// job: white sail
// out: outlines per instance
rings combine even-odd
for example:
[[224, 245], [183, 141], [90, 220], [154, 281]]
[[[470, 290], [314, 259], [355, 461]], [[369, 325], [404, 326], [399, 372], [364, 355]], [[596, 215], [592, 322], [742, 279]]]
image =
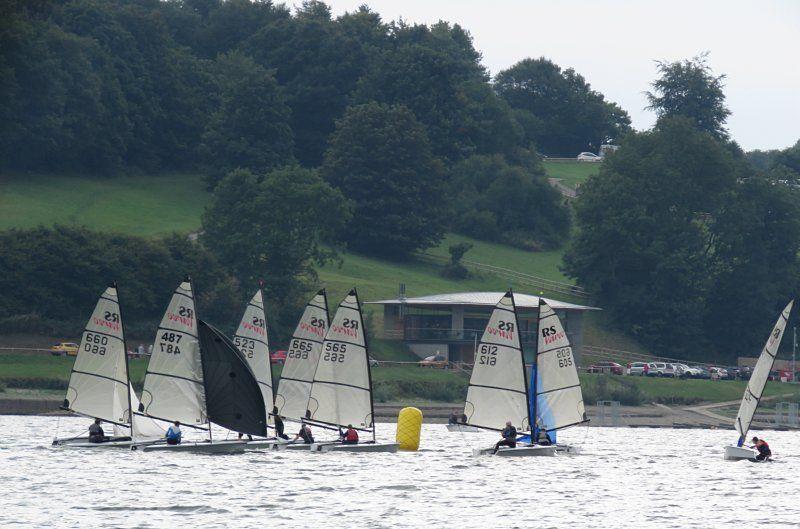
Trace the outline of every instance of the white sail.
[[268, 424], [273, 424], [272, 414], [273, 410], [273, 386], [268, 342], [266, 318], [261, 288], [254, 295], [246, 308], [238, 328], [233, 338], [233, 342], [245, 357], [260, 387], [265, 406]]
[[146, 372], [140, 407], [140, 411], [152, 417], [169, 421], [177, 420], [188, 425], [204, 425], [207, 420], [203, 381], [203, 373], [197, 334], [197, 322], [194, 298], [190, 282], [184, 281], [174, 292], [157, 332], [152, 354]]
[[464, 412], [467, 418], [467, 424], [489, 429], [502, 430], [505, 426], [506, 421], [511, 421], [514, 426], [522, 430], [528, 430], [530, 426], [526, 377], [513, 294], [510, 290], [496, 305], [481, 339], [477, 346]]
[[761, 397], [780, 345], [788, 318], [793, 306], [793, 301], [790, 301], [781, 314], [772, 331], [764, 347], [753, 371], [744, 394], [735, 423], [736, 429], [740, 436], [740, 442], [745, 439]]
[[308, 303], [290, 341], [277, 392], [276, 399], [279, 414], [283, 417], [296, 420], [300, 420], [305, 417], [311, 392], [311, 388], [317, 366], [320, 353], [329, 322], [326, 293], [321, 289]]
[[336, 426], [352, 425], [357, 428], [371, 428], [373, 423], [370, 376], [362, 316], [355, 288], [354, 288], [340, 304], [325, 337], [314, 376], [308, 406], [312, 420]]
[[577, 369], [569, 340], [560, 320], [552, 308], [542, 300], [539, 309], [539, 315], [535, 389], [536, 397], [536, 414], [539, 428], [551, 431], [587, 421]]
[[116, 287], [110, 286], [102, 294], [83, 332], [77, 356], [73, 366], [63, 407], [80, 414], [123, 425], [128, 423], [130, 415], [128, 395], [128, 378], [123, 330]]
[[[133, 426], [132, 431], [134, 440], [154, 440], [162, 438], [168, 426], [165, 422], [164, 426], [159, 426], [158, 422], [149, 417], [134, 413], [133, 418]], [[118, 437], [131, 435], [131, 429], [128, 427], [122, 427], [115, 424], [113, 429], [114, 435]], [[138, 410], [139, 400], [134, 390], [132, 384], [129, 387], [131, 403], [131, 407], [134, 411]]]

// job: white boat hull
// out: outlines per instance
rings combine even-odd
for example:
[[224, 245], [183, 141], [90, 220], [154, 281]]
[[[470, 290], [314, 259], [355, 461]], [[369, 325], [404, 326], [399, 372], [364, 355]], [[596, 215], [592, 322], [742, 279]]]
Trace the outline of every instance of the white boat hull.
[[288, 441], [280, 439], [258, 439], [260, 440], [246, 441], [246, 445], [245, 449], [248, 451], [259, 450], [274, 450], [278, 449], [278, 445], [288, 443]]
[[139, 449], [146, 452], [152, 452], [156, 451], [167, 452], [184, 452], [221, 454], [244, 453], [246, 446], [246, 441], [235, 441], [195, 442], [188, 442], [177, 445], [170, 445], [165, 443], [146, 445], [133, 445], [130, 449], [135, 450]]
[[555, 444], [557, 454], [565, 454], [576, 455], [581, 453], [581, 450], [577, 446], [569, 445], [563, 444], [565, 445]]
[[394, 453], [398, 451], [399, 447], [399, 443], [369, 443], [345, 444], [336, 442], [334, 443], [316, 443], [311, 446], [311, 451], [326, 452], [363, 452], [376, 453], [380, 452], [387, 453]]
[[448, 432], [472, 433], [477, 433], [482, 430], [474, 426], [467, 425], [461, 424], [446, 424]]
[[724, 458], [726, 460], [732, 461], [745, 460], [755, 460], [756, 455], [757, 455], [755, 451], [751, 449], [744, 447], [740, 447], [731, 445], [725, 447]]
[[505, 447], [500, 447], [496, 454], [494, 452], [494, 447], [482, 449], [473, 449], [473, 455], [476, 456], [492, 455], [502, 457], [521, 457], [544, 456], [555, 456], [557, 446], [551, 445], [547, 446], [537, 445], [519, 445], [515, 448]]
[[71, 438], [69, 439], [54, 439], [52, 445], [53, 447], [64, 448], [76, 448], [80, 449], [101, 448], [130, 448], [132, 441], [129, 437], [121, 440], [112, 440], [100, 443], [89, 442], [87, 438], [79, 438], [75, 439]]

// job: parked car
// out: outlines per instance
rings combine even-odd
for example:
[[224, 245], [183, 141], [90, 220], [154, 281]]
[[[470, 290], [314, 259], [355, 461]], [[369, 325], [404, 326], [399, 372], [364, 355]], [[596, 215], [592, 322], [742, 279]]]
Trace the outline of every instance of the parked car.
[[709, 368], [710, 378], [713, 380], [722, 380], [728, 378], [728, 373], [726, 369], [719, 367], [713, 366]]
[[77, 356], [78, 348], [79, 348], [78, 344], [69, 342], [62, 342], [54, 345], [50, 348], [51, 354], [55, 356]]
[[676, 372], [674, 364], [661, 362], [656, 362], [652, 364], [651, 373], [654, 372], [654, 376], [663, 377], [676, 377]]
[[787, 382], [791, 381], [792, 375], [790, 370], [774, 370], [770, 372], [768, 380], [772, 381], [783, 382]]
[[684, 378], [701, 378], [701, 370], [695, 367], [688, 366], [687, 364], [679, 363], [680, 364], [675, 364], [677, 369], [677, 376]]
[[278, 350], [270, 352], [270, 360], [271, 364], [278, 364], [282, 365], [285, 363], [287, 356], [287, 350]]
[[445, 369], [449, 369], [449, 363], [446, 356], [438, 354], [440, 355], [433, 355], [429, 356], [418, 362], [418, 367], [425, 367]]
[[652, 362], [648, 363], [647, 362], [647, 367], [646, 376], [653, 377], [658, 376], [658, 374], [656, 368], [656, 364]]
[[736, 369], [735, 372], [735, 377], [740, 380], [749, 380], [752, 374], [752, 368], [748, 366], [744, 366]]
[[618, 375], [622, 375], [624, 372], [623, 366], [615, 362], [605, 361], [603, 362], [598, 362], [590, 366], [587, 370], [588, 373], [606, 373]]
[[588, 162], [601, 162], [603, 158], [598, 155], [590, 152], [582, 152], [576, 157], [577, 161]]
[[710, 373], [708, 367], [696, 365], [691, 367], [696, 370], [700, 372], [699, 373], [696, 378], [703, 379], [710, 379]]
[[627, 364], [626, 374], [629, 375], [646, 376], [649, 368], [648, 365], [650, 364], [643, 362], [632, 362]]

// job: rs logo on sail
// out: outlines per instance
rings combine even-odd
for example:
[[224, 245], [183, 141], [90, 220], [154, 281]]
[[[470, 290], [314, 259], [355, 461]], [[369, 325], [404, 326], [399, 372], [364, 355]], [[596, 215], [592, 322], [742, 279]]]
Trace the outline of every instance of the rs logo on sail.
[[171, 312], [167, 312], [167, 317], [169, 321], [175, 321], [180, 323], [188, 327], [193, 328], [194, 326], [194, 313], [193, 309], [184, 306], [180, 306], [177, 315]]

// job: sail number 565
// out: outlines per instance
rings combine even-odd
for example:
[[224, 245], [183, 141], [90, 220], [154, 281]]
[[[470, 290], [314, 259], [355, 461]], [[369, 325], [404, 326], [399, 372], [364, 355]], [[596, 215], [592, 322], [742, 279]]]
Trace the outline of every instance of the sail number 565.
[[325, 361], [336, 362], [344, 362], [347, 344], [327, 342], [325, 345], [324, 351], [322, 359]]

